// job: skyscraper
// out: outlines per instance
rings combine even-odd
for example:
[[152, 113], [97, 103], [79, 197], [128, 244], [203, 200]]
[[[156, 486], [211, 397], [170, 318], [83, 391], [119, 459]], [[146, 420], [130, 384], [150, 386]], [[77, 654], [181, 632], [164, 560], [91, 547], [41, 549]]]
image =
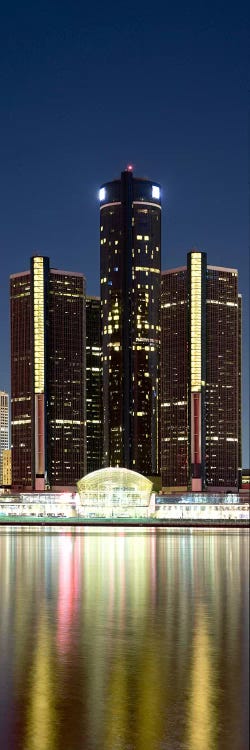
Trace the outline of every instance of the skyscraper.
[[85, 387], [84, 378], [85, 356], [85, 281], [83, 275], [50, 268], [49, 258], [34, 255], [31, 259], [30, 271], [11, 275], [10, 282], [11, 312], [11, 405], [12, 427], [12, 486], [19, 489], [42, 490], [48, 488], [56, 489], [74, 486], [76, 482], [85, 472], [86, 460], [85, 437]]
[[162, 487], [186, 487], [188, 472], [188, 392], [187, 331], [187, 270], [185, 266], [171, 270], [163, 272], [162, 277], [161, 322], [161, 463]]
[[91, 472], [102, 468], [103, 452], [102, 429], [103, 422], [102, 405], [102, 373], [101, 350], [101, 302], [99, 297], [87, 296], [86, 301], [86, 419], [87, 441], [87, 472]]
[[158, 438], [160, 323], [161, 221], [161, 198], [159, 185], [146, 179], [135, 178], [130, 166], [121, 174], [121, 178], [104, 184], [99, 191], [100, 204], [101, 307], [102, 323], [103, 381], [104, 429], [104, 466], [122, 466], [133, 469], [146, 475], [157, 473], [159, 469], [159, 447]]
[[4, 484], [3, 483], [3, 451], [9, 449], [9, 395], [4, 391], [0, 391], [0, 485]]
[[166, 488], [188, 487], [194, 490], [229, 487], [234, 488], [238, 487], [241, 462], [241, 298], [238, 294], [238, 270], [207, 265], [207, 254], [194, 250], [187, 255], [187, 266], [167, 271], [162, 274], [162, 306], [161, 413], [162, 485]]

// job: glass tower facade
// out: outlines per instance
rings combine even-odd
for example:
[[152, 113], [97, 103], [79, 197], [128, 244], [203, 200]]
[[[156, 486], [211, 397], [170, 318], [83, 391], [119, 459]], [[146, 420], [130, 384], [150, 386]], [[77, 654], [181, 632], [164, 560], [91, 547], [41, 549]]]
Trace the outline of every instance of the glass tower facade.
[[161, 386], [161, 470], [163, 487], [187, 487], [187, 476], [188, 424], [187, 414], [188, 410], [188, 394], [187, 390], [188, 372], [187, 327], [187, 269], [183, 267], [162, 273], [161, 323], [162, 329]]
[[12, 436], [12, 486], [17, 489], [26, 489], [42, 490], [47, 488], [56, 489], [74, 486], [86, 469], [85, 430], [86, 426], [85, 407], [85, 281], [83, 275], [51, 269], [48, 257], [35, 256], [31, 259], [30, 272], [12, 275], [10, 281], [11, 313], [11, 414]]
[[103, 369], [104, 449], [104, 466], [120, 466], [132, 469], [148, 476], [159, 471], [159, 376], [160, 330], [161, 228], [161, 205], [160, 186], [150, 181], [133, 177], [132, 169], [128, 167], [121, 175], [120, 179], [104, 184], [100, 190], [100, 255], [101, 277], [101, 314]]
[[237, 488], [240, 484], [241, 454], [241, 297], [238, 293], [238, 270], [207, 265], [206, 254], [191, 250], [187, 258], [187, 266], [162, 273], [161, 323], [162, 327], [161, 391], [161, 437], [162, 459], [162, 484], [164, 488], [186, 487], [195, 491], [211, 488]]
[[239, 481], [238, 474], [241, 449], [241, 395], [240, 390], [241, 376], [239, 376], [241, 353], [241, 338], [239, 334], [239, 322], [241, 318], [241, 306], [239, 310], [238, 281], [238, 273], [236, 269], [217, 268], [207, 266], [207, 294], [206, 309], [207, 349], [206, 384], [206, 486], [221, 486], [237, 487]]

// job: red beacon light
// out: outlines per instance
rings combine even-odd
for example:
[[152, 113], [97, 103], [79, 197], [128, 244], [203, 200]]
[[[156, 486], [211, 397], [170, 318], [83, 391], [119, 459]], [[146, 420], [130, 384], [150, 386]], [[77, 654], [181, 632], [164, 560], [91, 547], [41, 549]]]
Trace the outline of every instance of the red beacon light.
[[133, 165], [129, 164], [128, 166], [127, 164], [127, 171], [133, 171]]

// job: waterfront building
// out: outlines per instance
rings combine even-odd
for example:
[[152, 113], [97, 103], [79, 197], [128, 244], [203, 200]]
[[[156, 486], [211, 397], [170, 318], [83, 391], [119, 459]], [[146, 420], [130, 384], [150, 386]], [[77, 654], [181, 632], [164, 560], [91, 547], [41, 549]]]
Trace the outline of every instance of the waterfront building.
[[121, 466], [149, 476], [159, 473], [159, 376], [160, 330], [161, 228], [161, 193], [159, 185], [147, 179], [135, 178], [129, 165], [119, 179], [103, 184], [99, 190], [100, 206], [100, 255], [101, 277], [101, 316], [103, 367], [104, 466]]
[[162, 277], [161, 321], [162, 329], [161, 372], [161, 440], [162, 482], [163, 488], [189, 488], [193, 490], [235, 488], [239, 486], [241, 459], [241, 298], [238, 292], [238, 270], [207, 265], [207, 254], [193, 249], [187, 256], [187, 266], [163, 272]]
[[103, 451], [102, 430], [103, 419], [102, 410], [102, 373], [101, 350], [101, 302], [99, 297], [91, 296], [87, 296], [86, 301], [86, 423], [87, 445], [87, 473], [100, 469], [102, 466], [102, 455]]
[[152, 483], [149, 479], [134, 471], [121, 467], [106, 467], [98, 471], [93, 472], [80, 479], [77, 485], [78, 493], [82, 507], [82, 512], [93, 517], [95, 513], [100, 515], [109, 517], [111, 515], [115, 518], [130, 516], [139, 517], [148, 516], [148, 512], [152, 512], [151, 496], [152, 492]]
[[[190, 526], [198, 524], [202, 526], [214, 525], [249, 526], [249, 496], [243, 498], [237, 493], [204, 493], [186, 492], [158, 496], [153, 492], [152, 482], [138, 473], [119, 467], [107, 467], [86, 475], [77, 483], [78, 492], [24, 492], [17, 494], [5, 494], [0, 497], [0, 524], [14, 519], [24, 523], [41, 524], [41, 517], [43, 524], [60, 524], [67, 520], [77, 525], [86, 522], [96, 524], [97, 519], [104, 524], [112, 519], [114, 526], [129, 520], [133, 525], [135, 518], [139, 526], [148, 525], [177, 525]], [[136, 535], [139, 530], [137, 524]]]
[[85, 406], [85, 384], [84, 379], [85, 357], [85, 280], [82, 274], [50, 268], [49, 258], [37, 255], [31, 258], [29, 271], [10, 275], [11, 316], [11, 414], [12, 436], [12, 488], [40, 490], [51, 488], [57, 489], [73, 486], [86, 471]]
[[3, 477], [3, 452], [9, 448], [9, 394], [4, 391], [0, 391], [0, 485], [4, 484]]

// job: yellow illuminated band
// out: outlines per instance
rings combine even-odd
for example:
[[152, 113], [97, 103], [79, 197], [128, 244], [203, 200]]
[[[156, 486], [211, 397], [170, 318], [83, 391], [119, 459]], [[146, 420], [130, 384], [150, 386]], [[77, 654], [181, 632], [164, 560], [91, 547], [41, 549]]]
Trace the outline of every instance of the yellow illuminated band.
[[202, 289], [201, 266], [202, 258], [201, 253], [192, 253], [191, 256], [191, 391], [201, 391], [201, 299]]
[[34, 387], [35, 393], [44, 393], [44, 278], [43, 257], [36, 257], [34, 260]]

